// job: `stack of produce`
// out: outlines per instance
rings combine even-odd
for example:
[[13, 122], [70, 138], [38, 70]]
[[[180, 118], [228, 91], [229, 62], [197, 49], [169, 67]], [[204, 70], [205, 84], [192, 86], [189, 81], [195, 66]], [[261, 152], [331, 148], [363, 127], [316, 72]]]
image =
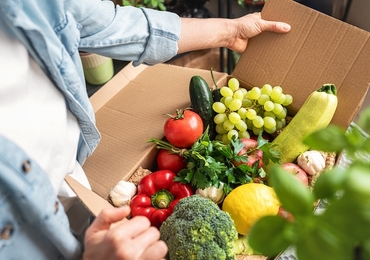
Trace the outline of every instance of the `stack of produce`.
[[[326, 84], [311, 94], [294, 117], [288, 116], [288, 107], [293, 101], [292, 95], [283, 92], [283, 87], [268, 84], [248, 90], [240, 86], [239, 81], [235, 78], [229, 78], [227, 85], [212, 91], [204, 79], [199, 76], [193, 76], [190, 81], [189, 88], [191, 107], [179, 109], [170, 115], [164, 126], [164, 136], [162, 140], [151, 138], [148, 142], [155, 143], [158, 150], [156, 161], [157, 171], [149, 172], [135, 185], [137, 189], [127, 202], [131, 207], [132, 217], [139, 215], [147, 216], [153, 225], [160, 229], [162, 239], [169, 245], [169, 258], [173, 260], [188, 259], [235, 259], [235, 255], [251, 255], [260, 253], [249, 246], [249, 236], [258, 220], [266, 216], [278, 216], [287, 221], [293, 221], [296, 210], [293, 206], [279, 199], [276, 185], [290, 185], [289, 183], [281, 184], [271, 180], [271, 175], [282, 170], [289, 173], [299, 185], [295, 185], [295, 190], [310, 188], [319, 175], [333, 166], [335, 154], [312, 149], [303, 141], [306, 137], [328, 126], [334, 114], [337, 104], [336, 90], [334, 85]], [[303, 209], [313, 211], [314, 201], [308, 198], [309, 205]]]

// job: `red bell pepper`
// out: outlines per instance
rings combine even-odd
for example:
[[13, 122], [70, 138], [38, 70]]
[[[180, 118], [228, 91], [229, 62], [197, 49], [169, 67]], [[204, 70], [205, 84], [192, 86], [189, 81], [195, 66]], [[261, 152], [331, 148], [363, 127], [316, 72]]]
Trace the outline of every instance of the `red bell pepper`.
[[131, 216], [146, 216], [150, 221], [152, 226], [159, 228], [164, 221], [171, 215], [175, 206], [180, 199], [193, 195], [193, 191], [190, 185], [174, 181], [176, 174], [168, 170], [159, 170], [143, 177], [138, 186], [138, 193], [132, 199], [130, 203], [131, 212]]

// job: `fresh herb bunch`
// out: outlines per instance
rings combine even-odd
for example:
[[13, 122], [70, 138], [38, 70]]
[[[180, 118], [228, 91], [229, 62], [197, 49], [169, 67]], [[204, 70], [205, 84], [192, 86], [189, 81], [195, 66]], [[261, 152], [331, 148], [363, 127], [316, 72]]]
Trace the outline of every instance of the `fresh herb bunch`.
[[[272, 168], [269, 180], [282, 204], [283, 208], [292, 213], [294, 219], [290, 221], [278, 216], [270, 216], [260, 219], [252, 229], [249, 238], [249, 242], [252, 248], [268, 256], [275, 256], [280, 252], [291, 246], [296, 250], [297, 257], [301, 260], [324, 259], [353, 259], [360, 260], [370, 259], [370, 140], [368, 136], [363, 130], [370, 131], [370, 107], [359, 117], [362, 129], [353, 123], [347, 131], [335, 125], [330, 125], [325, 129], [315, 132], [303, 141], [312, 148], [340, 154], [348, 164], [344, 165], [340, 164], [329, 170], [320, 174], [315, 183], [312, 191], [305, 187], [290, 174], [277, 165]], [[324, 211], [318, 214], [314, 213], [313, 203], [319, 200], [324, 203]]]
[[[211, 140], [207, 128], [201, 136], [193, 145], [190, 149], [181, 149], [176, 147], [165, 141], [153, 138], [148, 141], [153, 142], [157, 144], [157, 149], [165, 149], [177, 154], [183, 156], [187, 164], [187, 168], [179, 171], [175, 180], [184, 183], [188, 183], [193, 187], [203, 189], [212, 186], [219, 188], [221, 183], [224, 184], [223, 189], [226, 195], [239, 185], [251, 182], [255, 179], [264, 179], [266, 174], [262, 168], [258, 169], [258, 162], [252, 167], [242, 164], [237, 167], [232, 162], [248, 162], [247, 154], [242, 155], [238, 155], [244, 146], [240, 139], [234, 138], [227, 144], [217, 140]], [[269, 162], [280, 163], [280, 155], [269, 142], [262, 137], [262, 133], [257, 138], [258, 146], [254, 149], [259, 149], [263, 151], [263, 161], [266, 166]], [[249, 153], [255, 150], [250, 150]]]

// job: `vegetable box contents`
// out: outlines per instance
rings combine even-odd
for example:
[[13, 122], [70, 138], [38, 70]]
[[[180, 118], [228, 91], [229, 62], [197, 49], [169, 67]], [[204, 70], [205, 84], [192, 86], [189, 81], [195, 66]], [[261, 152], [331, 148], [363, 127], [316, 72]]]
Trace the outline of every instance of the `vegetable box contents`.
[[[312, 186], [317, 177], [333, 166], [328, 158], [332, 153], [311, 149], [305, 141], [307, 137], [329, 125], [337, 106], [336, 87], [331, 84], [326, 84], [310, 95], [294, 118], [288, 115], [288, 107], [293, 101], [292, 95], [283, 92], [283, 87], [266, 84], [260, 87], [253, 87], [248, 90], [240, 85], [238, 79], [231, 77], [226, 86], [218, 87], [212, 91], [203, 78], [195, 74], [191, 79], [189, 84], [190, 108], [179, 108], [169, 116], [163, 127], [164, 139], [149, 138], [148, 143], [154, 143], [158, 150], [156, 161], [157, 171], [151, 172], [141, 179], [137, 186], [137, 193], [132, 196], [129, 204], [131, 208], [131, 217], [142, 215], [148, 217], [153, 225], [160, 229], [161, 237], [169, 247], [169, 255], [170, 260], [189, 259], [234, 259], [236, 255], [246, 255], [266, 253], [259, 247], [260, 243], [253, 237], [253, 248], [248, 245], [251, 232], [255, 235], [254, 226], [264, 216], [279, 216], [277, 224], [284, 221], [292, 221], [297, 214], [312, 213], [315, 202], [311, 193], [304, 188]], [[280, 200], [280, 189], [286, 189], [291, 186], [291, 195], [298, 198]], [[290, 178], [282, 180], [270, 177], [281, 172], [289, 173]]]

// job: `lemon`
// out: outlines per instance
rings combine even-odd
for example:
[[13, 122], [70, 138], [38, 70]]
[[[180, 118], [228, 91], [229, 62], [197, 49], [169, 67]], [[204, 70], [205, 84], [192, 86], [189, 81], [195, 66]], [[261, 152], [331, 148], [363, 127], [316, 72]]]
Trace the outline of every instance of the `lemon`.
[[240, 235], [247, 235], [255, 222], [262, 217], [268, 215], [277, 215], [280, 205], [280, 203], [273, 188], [264, 184], [256, 183], [249, 183], [237, 187], [226, 196], [221, 209], [229, 213], [235, 224], [236, 229]]

